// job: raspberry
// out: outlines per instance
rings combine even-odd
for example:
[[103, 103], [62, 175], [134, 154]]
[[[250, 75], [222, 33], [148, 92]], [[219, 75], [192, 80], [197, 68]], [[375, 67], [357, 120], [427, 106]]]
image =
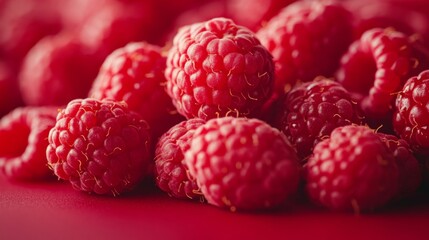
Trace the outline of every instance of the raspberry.
[[267, 21], [278, 13], [280, 9], [286, 6], [295, 1], [296, 0], [255, 0], [251, 1], [245, 0], [226, 0], [225, 3], [228, 12], [231, 18], [238, 24], [245, 26], [253, 31], [257, 31], [261, 27], [263, 23]]
[[398, 198], [406, 197], [414, 193], [419, 187], [422, 181], [422, 175], [419, 164], [418, 160], [414, 156], [412, 151], [409, 145], [405, 140], [397, 138], [396, 136], [388, 134], [378, 133], [380, 139], [384, 142], [387, 147], [389, 152], [393, 153], [399, 172], [399, 187]]
[[176, 112], [170, 98], [165, 91], [163, 85], [166, 81], [164, 76], [165, 64], [166, 59], [161, 54], [161, 48], [144, 42], [134, 42], [116, 50], [108, 56], [103, 64], [99, 73], [91, 88], [89, 96], [98, 99], [102, 99], [106, 98], [118, 101], [125, 101], [131, 110], [138, 112], [149, 124], [153, 133], [153, 139], [156, 139], [174, 125], [181, 121], [184, 118]]
[[54, 10], [49, 8], [49, 2], [45, 0], [32, 1], [24, 0], [10, 0], [8, 1], [3, 1], [4, 3], [3, 7], [0, 7], [0, 56], [2, 52], [6, 56], [8, 60], [19, 66], [27, 53], [39, 40], [46, 36], [56, 34], [61, 30], [61, 26], [58, 15]]
[[50, 130], [55, 124], [55, 118], [57, 114], [57, 108], [53, 107], [20, 107], [15, 109], [3, 117], [0, 121], [0, 143], [2, 147], [0, 149], [0, 169], [8, 178], [17, 180], [28, 181], [44, 179], [52, 176], [51, 172], [47, 166], [45, 151], [48, 144], [47, 138]]
[[422, 37], [425, 43], [427, 44], [429, 39], [429, 19], [427, 10], [429, 6], [427, 0], [386, 0], [382, 1], [364, 0], [359, 1], [349, 0], [345, 2], [346, 7], [354, 14], [356, 22], [354, 28], [355, 36], [359, 37], [367, 30], [378, 27], [385, 28], [392, 27], [398, 31], [411, 35], [413, 34], [417, 34]]
[[311, 199], [315, 202], [334, 210], [353, 210], [357, 212], [371, 210], [383, 206], [394, 197], [398, 190], [399, 172], [394, 157], [389, 151], [378, 135], [372, 130], [365, 126], [349, 125], [337, 128], [331, 133], [330, 138], [324, 140], [316, 145], [314, 149], [313, 154], [309, 159], [306, 168], [307, 191]]
[[122, 47], [132, 41], [139, 41], [153, 39], [157, 34], [154, 22], [156, 22], [153, 12], [153, 8], [151, 5], [151, 1], [130, 1], [122, 3], [119, 1], [110, 1], [105, 4], [98, 7], [91, 17], [85, 21], [78, 33], [79, 39], [87, 46], [92, 49], [97, 51], [104, 56], [106, 56], [118, 48]]
[[394, 102], [394, 93], [400, 90], [410, 73], [421, 63], [418, 59], [417, 54], [414, 50], [412, 39], [402, 33], [389, 29], [374, 28], [365, 32], [360, 39], [354, 42], [350, 47], [348, 51], [341, 59], [341, 66], [337, 74], [337, 79], [344, 87], [350, 91], [364, 112], [365, 116], [371, 119], [382, 119], [386, 116], [391, 115]]
[[428, 110], [429, 102], [429, 70], [425, 70], [417, 76], [412, 77], [407, 80], [402, 89], [397, 96], [394, 111], [393, 122], [394, 130], [402, 139], [406, 140], [417, 154], [429, 155], [429, 108]]
[[297, 190], [299, 179], [299, 168], [298, 159], [295, 152], [283, 134], [276, 129], [261, 121], [256, 119], [226, 117], [209, 120], [195, 131], [190, 147], [185, 153], [185, 162], [192, 176], [196, 181], [208, 203], [216, 206], [228, 208], [232, 211], [239, 210], [253, 210], [270, 208], [280, 205]]
[[357, 106], [352, 101], [349, 92], [338, 83], [332, 80], [324, 78], [320, 78], [314, 81], [304, 83], [295, 87], [282, 99], [277, 111], [279, 112], [278, 128], [286, 135], [288, 139], [295, 148], [301, 160], [305, 162], [307, 157], [311, 154], [314, 146], [323, 139], [327, 137], [337, 127], [352, 124], [360, 124], [360, 119]]
[[128, 109], [126, 103], [107, 100], [101, 101], [89, 98], [85, 99], [76, 99], [70, 102], [67, 107], [59, 112], [54, 126], [49, 133], [49, 145], [46, 150], [48, 163], [56, 175], [60, 178], [69, 181], [75, 189], [96, 194], [106, 194], [115, 196], [132, 189], [149, 172], [150, 158], [149, 150], [151, 141], [147, 123], [136, 113]]
[[289, 5], [283, 9], [256, 33], [263, 45], [272, 53], [276, 67], [275, 71], [276, 81], [276, 91], [280, 93], [289, 90], [297, 81], [311, 81], [316, 77], [321, 75], [327, 77], [332, 76], [339, 65], [340, 58], [347, 49], [352, 37], [351, 16], [349, 12], [341, 5], [336, 3], [325, 1], [299, 1]]
[[45, 38], [38, 42], [30, 51], [27, 55], [24, 61], [19, 78], [19, 83], [24, 101], [27, 105], [64, 105], [73, 99], [87, 96], [89, 90], [101, 63], [96, 56], [86, 53], [87, 49], [70, 35], [66, 34], [51, 36]]
[[167, 91], [180, 114], [188, 118], [198, 117], [204, 119], [226, 116], [251, 116], [260, 110], [265, 101], [271, 96], [274, 82], [272, 57], [250, 30], [235, 24], [232, 20], [224, 18], [215, 18], [208, 21], [193, 24], [182, 27], [174, 38], [172, 48], [169, 50], [165, 75], [167, 79]]
[[156, 182], [159, 188], [173, 197], [195, 199], [201, 196], [199, 189], [195, 181], [190, 179], [188, 174], [188, 170], [184, 161], [184, 152], [188, 149], [194, 133], [197, 128], [205, 123], [205, 121], [199, 118], [195, 118], [181, 122], [173, 127], [164, 134], [162, 135], [157, 144], [155, 152], [155, 160]]

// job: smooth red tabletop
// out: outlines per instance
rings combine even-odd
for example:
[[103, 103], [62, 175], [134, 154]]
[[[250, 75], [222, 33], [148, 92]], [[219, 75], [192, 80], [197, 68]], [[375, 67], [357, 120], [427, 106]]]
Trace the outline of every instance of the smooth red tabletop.
[[295, 200], [274, 212], [250, 213], [234, 213], [202, 203], [172, 199], [152, 187], [141, 187], [131, 194], [117, 198], [91, 195], [73, 190], [69, 184], [64, 182], [19, 183], [8, 181], [0, 175], [0, 239], [167, 239], [309, 239], [399, 239], [404, 240], [429, 239], [429, 194], [422, 193], [410, 200], [396, 204], [376, 213], [356, 215], [352, 213], [344, 213], [332, 212], [312, 205], [305, 200]]

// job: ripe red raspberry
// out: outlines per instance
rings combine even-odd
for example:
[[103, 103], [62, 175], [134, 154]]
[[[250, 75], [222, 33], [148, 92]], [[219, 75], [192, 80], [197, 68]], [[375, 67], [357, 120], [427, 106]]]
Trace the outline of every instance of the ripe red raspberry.
[[28, 1], [30, 0], [10, 0], [6, 1], [2, 0], [3, 4], [0, 8], [0, 55], [4, 54], [7, 59], [12, 62], [18, 67], [29, 50], [41, 39], [46, 36], [58, 33], [62, 27], [59, 20], [59, 16], [54, 9], [49, 7], [50, 3], [46, 0]]
[[276, 91], [281, 92], [287, 91], [298, 81], [312, 81], [315, 77], [320, 76], [331, 77], [338, 66], [340, 58], [347, 48], [352, 38], [352, 30], [351, 15], [342, 5], [328, 1], [298, 1], [287, 6], [278, 14], [268, 21], [268, 23], [258, 31], [257, 35], [260, 39], [262, 43], [273, 55], [276, 66], [275, 72], [276, 80]]
[[197, 128], [205, 123], [204, 119], [194, 118], [181, 122], [174, 126], [164, 134], [162, 135], [157, 144], [155, 152], [155, 170], [156, 182], [159, 188], [173, 197], [195, 199], [199, 198], [201, 194], [195, 180], [189, 178], [188, 170], [184, 161], [184, 154], [186, 150], [188, 150], [194, 133]]
[[165, 75], [167, 79], [167, 91], [178, 111], [187, 118], [198, 117], [204, 119], [226, 116], [251, 116], [257, 112], [271, 95], [274, 82], [272, 57], [250, 30], [235, 24], [232, 20], [224, 18], [215, 18], [208, 21], [193, 24], [182, 27], [174, 38], [172, 48], [169, 50]]
[[245, 26], [253, 31], [257, 31], [264, 23], [277, 14], [282, 8], [297, 0], [254, 0], [250, 1], [246, 0], [226, 0], [225, 3], [227, 11], [231, 19], [232, 19], [238, 24]]
[[134, 41], [151, 40], [159, 35], [155, 26], [157, 26], [152, 4], [152, 1], [108, 1], [107, 3], [100, 6], [94, 12], [82, 25], [78, 32], [79, 39], [88, 47], [99, 52], [104, 56], [106, 56], [116, 49], [124, 46], [128, 43]]
[[0, 121], [0, 143], [2, 147], [0, 149], [0, 169], [9, 179], [32, 181], [47, 178], [52, 175], [47, 165], [45, 152], [48, 145], [47, 138], [50, 130], [55, 124], [55, 118], [58, 112], [56, 107], [20, 107], [15, 109], [3, 117]]
[[392, 27], [401, 32], [411, 35], [416, 34], [423, 38], [425, 44], [429, 43], [429, 18], [428, 13], [429, 5], [427, 0], [385, 0], [381, 1], [365, 0], [347, 0], [343, 2], [347, 8], [355, 15], [355, 24], [354, 28], [355, 36], [359, 37], [367, 30], [378, 27], [385, 28]]
[[394, 197], [398, 190], [399, 173], [394, 157], [389, 151], [378, 135], [372, 130], [365, 126], [351, 125], [336, 128], [331, 134], [329, 138], [324, 140], [315, 146], [313, 153], [306, 166], [307, 191], [311, 199], [315, 202], [334, 210], [353, 210], [356, 212], [371, 210], [383, 206]]
[[116, 50], [107, 57], [101, 68], [99, 73], [92, 86], [89, 96], [100, 100], [105, 98], [120, 101], [125, 101], [131, 110], [138, 112], [148, 122], [152, 132], [153, 139], [156, 139], [169, 129], [169, 128], [183, 120], [182, 116], [178, 114], [172, 103], [171, 99], [164, 90], [164, 85], [166, 81], [164, 75], [166, 60], [161, 54], [161, 48], [144, 42], [134, 42]]
[[411, 149], [408, 143], [404, 140], [397, 137], [393, 135], [388, 134], [378, 133], [378, 135], [387, 147], [389, 152], [393, 153], [399, 172], [399, 189], [397, 194], [397, 198], [407, 197], [414, 193], [419, 188], [422, 181], [422, 173], [419, 165], [419, 161], [415, 158]]
[[19, 78], [20, 87], [23, 99], [27, 105], [64, 105], [73, 99], [86, 97], [93, 81], [102, 62], [94, 55], [87, 53], [87, 49], [70, 35], [66, 34], [51, 36], [45, 38], [38, 42], [30, 51], [27, 55], [24, 61]]
[[319, 142], [330, 135], [330, 134], [336, 127], [353, 124], [359, 124], [361, 121], [356, 104], [352, 102], [349, 92], [338, 83], [332, 80], [324, 78], [321, 78], [314, 81], [304, 83], [295, 87], [283, 98], [278, 106], [278, 114], [279, 114], [277, 126], [287, 137], [296, 150], [303, 163], [305, 163], [308, 157], [312, 152], [314, 146]]
[[196, 181], [208, 203], [216, 206], [228, 208], [232, 211], [239, 210], [252, 210], [270, 208], [280, 205], [297, 190], [299, 179], [299, 168], [298, 159], [294, 150], [281, 132], [262, 121], [256, 119], [225, 117], [209, 120], [195, 131], [190, 147], [185, 154], [185, 162], [192, 176]]
[[407, 141], [416, 153], [425, 155], [429, 155], [429, 108], [428, 110], [429, 102], [429, 70], [425, 70], [418, 75], [410, 78], [404, 85], [401, 91], [397, 94], [393, 120], [394, 129], [401, 138]]
[[76, 99], [70, 102], [65, 109], [61, 110], [58, 114], [55, 125], [48, 134], [49, 145], [46, 150], [48, 164], [59, 178], [70, 181], [73, 187], [78, 190], [100, 194], [109, 194], [115, 196], [133, 188], [149, 172], [150, 156], [149, 152], [151, 141], [147, 123], [136, 113], [129, 110], [126, 103], [107, 100], [101, 101], [88, 98], [86, 99]]
[[346, 54], [341, 58], [341, 66], [336, 76], [338, 81], [347, 89], [351, 92], [368, 119], [382, 119], [386, 116], [391, 116], [394, 100], [394, 93], [398, 92], [401, 88], [410, 74], [420, 65], [424, 64], [424, 61], [420, 61], [416, 51], [413, 45], [413, 39], [399, 32], [389, 29], [374, 28], [364, 33], [361, 38], [353, 43]]

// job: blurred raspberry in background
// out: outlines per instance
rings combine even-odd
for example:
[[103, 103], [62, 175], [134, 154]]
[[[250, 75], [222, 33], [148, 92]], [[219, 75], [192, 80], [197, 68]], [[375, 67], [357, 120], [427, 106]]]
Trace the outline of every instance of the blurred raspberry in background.
[[[0, 61], [3, 69], [1, 77], [0, 92], [9, 92], [2, 95], [1, 115], [21, 104], [19, 100], [21, 94], [25, 100], [27, 93], [20, 93], [17, 87], [19, 81], [37, 85], [47, 89], [54, 78], [59, 82], [73, 81], [74, 77], [63, 74], [60, 70], [52, 71], [48, 68], [38, 69], [37, 76], [33, 76], [32, 69], [28, 70], [23, 64], [36, 66], [49, 64], [29, 53], [33, 48], [40, 49], [41, 42], [47, 42], [46, 38], [57, 34], [72, 36], [74, 44], [85, 50], [74, 51], [73, 48], [58, 44], [51, 46], [49, 51], [56, 56], [56, 69], [67, 69], [62, 65], [74, 62], [83, 55], [91, 64], [75, 68], [72, 72], [79, 71], [74, 76], [85, 79], [80, 95], [69, 94], [61, 101], [42, 100], [38, 101], [25, 101], [27, 105], [40, 105], [63, 104], [76, 97], [82, 97], [88, 90], [89, 82], [93, 81], [103, 61], [111, 52], [131, 42], [144, 41], [168, 49], [171, 45], [172, 38], [180, 27], [195, 22], [205, 21], [215, 17], [223, 17], [230, 18], [238, 24], [246, 27], [255, 32], [265, 25], [270, 19], [295, 0], [187, 0], [181, 1], [169, 0], [9, 0], [0, 0]], [[348, 8], [354, 15], [354, 34], [356, 40], [365, 31], [374, 27], [391, 27], [415, 38], [421, 38], [427, 46], [429, 42], [429, 2], [425, 0], [336, 0]]]
[[429, 1], [425, 0], [345, 0], [344, 3], [355, 15], [356, 19], [355, 33], [358, 38], [362, 33], [371, 28], [380, 27], [384, 28], [389, 27], [393, 28], [406, 34], [415, 34], [420, 37], [428, 44], [429, 42]]

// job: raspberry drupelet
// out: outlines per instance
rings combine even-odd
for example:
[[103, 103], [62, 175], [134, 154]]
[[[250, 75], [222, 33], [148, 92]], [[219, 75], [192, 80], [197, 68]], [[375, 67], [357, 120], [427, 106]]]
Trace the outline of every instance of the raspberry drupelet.
[[75, 189], [91, 193], [111, 195], [116, 196], [135, 187], [144, 177], [151, 173], [151, 164], [150, 147], [151, 141], [148, 125], [139, 114], [129, 110], [126, 103], [109, 100], [97, 100], [88, 98], [86, 99], [76, 99], [70, 102], [67, 107], [58, 113], [55, 126], [51, 130], [48, 137], [49, 143], [46, 153], [49, 166], [60, 179], [68, 180]]
[[274, 65], [270, 53], [261, 45], [259, 41], [251, 31], [234, 23], [232, 20], [224, 18], [215, 18], [205, 22], [201, 22], [181, 27], [173, 40], [172, 46], [168, 53], [165, 75], [167, 79], [167, 91], [180, 114], [188, 118], [198, 117], [206, 120], [213, 118], [225, 116], [251, 116], [258, 112], [271, 95], [274, 87]]

